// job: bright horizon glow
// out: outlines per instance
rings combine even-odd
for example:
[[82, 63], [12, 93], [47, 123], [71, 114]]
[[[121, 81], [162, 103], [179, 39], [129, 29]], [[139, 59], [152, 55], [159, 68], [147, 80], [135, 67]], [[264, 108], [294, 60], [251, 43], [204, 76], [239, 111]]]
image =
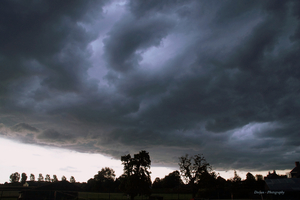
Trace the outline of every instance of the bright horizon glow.
[[[123, 173], [123, 167], [120, 160], [113, 159], [99, 154], [81, 153], [74, 151], [51, 147], [44, 147], [36, 145], [26, 144], [15, 142], [8, 139], [0, 138], [0, 149], [2, 153], [0, 169], [0, 183], [9, 182], [9, 177], [12, 173], [17, 172], [21, 175], [24, 171], [27, 175], [27, 180], [29, 180], [31, 173], [35, 175], [35, 179], [36, 181], [40, 173], [45, 177], [48, 173], [52, 179], [55, 174], [60, 181], [63, 175], [69, 180], [71, 176], [74, 176], [76, 182], [86, 182], [104, 167], [111, 167], [115, 172], [117, 178]], [[153, 180], [157, 177], [161, 178], [175, 170], [165, 167], [151, 167], [151, 179]]]
[[[34, 145], [15, 142], [8, 139], [0, 138], [0, 149], [2, 153], [0, 169], [0, 183], [9, 182], [9, 177], [12, 173], [17, 172], [21, 175], [24, 171], [27, 175], [29, 181], [31, 173], [35, 175], [35, 179], [36, 181], [40, 173], [45, 177], [48, 173], [52, 179], [55, 174], [60, 181], [62, 176], [65, 176], [69, 181], [71, 176], [75, 177], [76, 182], [86, 182], [96, 174], [100, 170], [105, 167], [109, 167], [115, 170], [116, 177], [119, 177], [123, 172], [123, 167], [120, 160], [113, 159], [99, 154], [81, 153], [74, 151], [51, 147], [45, 147]], [[152, 166], [150, 170], [151, 172], [151, 178], [153, 182], [156, 177], [163, 178], [167, 175], [175, 170], [179, 170], [179, 169], [163, 167], [154, 167]], [[222, 171], [214, 170], [221, 176], [226, 179], [232, 178], [235, 170]], [[266, 176], [268, 171], [255, 171], [250, 173], [254, 175], [259, 174]], [[237, 170], [238, 175], [245, 180], [247, 172]], [[284, 175], [291, 170], [276, 170], [278, 175]]]

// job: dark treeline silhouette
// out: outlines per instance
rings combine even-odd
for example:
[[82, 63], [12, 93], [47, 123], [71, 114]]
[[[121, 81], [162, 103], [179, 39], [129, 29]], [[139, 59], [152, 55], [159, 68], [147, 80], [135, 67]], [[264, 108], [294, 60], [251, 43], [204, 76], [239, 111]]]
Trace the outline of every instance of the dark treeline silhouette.
[[157, 177], [154, 181], [152, 185], [153, 190], [155, 190], [155, 193], [168, 193], [173, 192], [181, 188], [184, 184], [180, 176], [180, 172], [176, 170], [170, 173], [163, 178], [161, 179]]
[[78, 187], [81, 191], [103, 193], [124, 193], [132, 200], [138, 195], [150, 196], [151, 194], [168, 193], [174, 193], [178, 194], [183, 193], [191, 194], [195, 197], [204, 198], [228, 198], [254, 198], [254, 191], [264, 190], [265, 184], [262, 175], [253, 176], [249, 171], [243, 181], [235, 171], [233, 178], [226, 180], [214, 172], [211, 165], [207, 162], [204, 156], [199, 154], [192, 156], [187, 155], [179, 157], [179, 169], [170, 173], [163, 178], [156, 178], [151, 184], [150, 169], [151, 161], [149, 153], [143, 150], [132, 156], [129, 154], [121, 157], [122, 164], [124, 167], [122, 175], [117, 178], [113, 169], [108, 167], [103, 168], [85, 183], [76, 182], [75, 177], [71, 176], [69, 180], [63, 175], [59, 181], [55, 174], [52, 179], [48, 173], [44, 176], [40, 173], [37, 180], [33, 173], [28, 177], [25, 172], [20, 175], [17, 171], [9, 176], [10, 183], [6, 183], [3, 185], [16, 186], [26, 186], [37, 185], [41, 186], [47, 184], [66, 181]]
[[87, 182], [87, 184], [84, 184], [82, 188], [86, 191], [93, 192], [102, 192], [106, 193], [119, 192], [118, 189], [119, 183], [115, 178], [115, 171], [112, 169], [108, 167], [104, 167], [106, 168], [102, 168], [100, 172], [99, 170], [98, 173], [94, 175], [94, 178], [89, 179]]

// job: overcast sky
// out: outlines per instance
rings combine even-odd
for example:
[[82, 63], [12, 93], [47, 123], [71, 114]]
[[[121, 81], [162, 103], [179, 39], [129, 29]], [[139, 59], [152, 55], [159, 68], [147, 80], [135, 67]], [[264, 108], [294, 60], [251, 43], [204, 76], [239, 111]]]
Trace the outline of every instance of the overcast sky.
[[158, 166], [178, 168], [178, 157], [187, 154], [203, 154], [215, 170], [229, 170], [256, 171], [293, 169], [295, 161], [300, 161], [300, 24], [300, 1], [277, 0], [255, 1], [242, 0], [234, 1], [169, 0], [125, 1], [20, 1], [2, 0], [0, 7], [0, 137], [26, 144], [62, 149], [74, 152], [104, 155], [119, 160], [122, 155], [129, 153], [133, 154], [143, 150], [150, 152], [152, 165]]

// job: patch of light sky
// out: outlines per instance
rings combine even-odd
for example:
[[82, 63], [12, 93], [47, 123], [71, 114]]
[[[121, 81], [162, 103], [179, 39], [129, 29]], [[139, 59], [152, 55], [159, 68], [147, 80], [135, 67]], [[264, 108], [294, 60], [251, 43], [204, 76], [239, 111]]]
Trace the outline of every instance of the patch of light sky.
[[[29, 178], [31, 173], [35, 175], [36, 180], [40, 173], [45, 177], [48, 173], [52, 178], [55, 174], [60, 180], [63, 175], [69, 180], [71, 176], [74, 176], [77, 182], [86, 182], [96, 174], [101, 168], [108, 167], [114, 169], [117, 177], [119, 177], [123, 172], [123, 167], [120, 160], [116, 160], [99, 154], [95, 154], [81, 153], [64, 149], [45, 147], [14, 142], [8, 139], [0, 138], [1, 163], [0, 166], [0, 183], [9, 182], [9, 176], [15, 172], [21, 173], [25, 172]], [[165, 167], [151, 167], [152, 176], [151, 174], [152, 181], [157, 177], [161, 178], [175, 170]]]
[[[116, 177], [119, 177], [123, 172], [123, 167], [120, 160], [116, 160], [99, 154], [95, 154], [81, 153], [64, 149], [45, 147], [14, 142], [8, 139], [0, 138], [1, 163], [0, 168], [0, 183], [9, 182], [9, 176], [15, 172], [21, 173], [25, 172], [29, 180], [30, 174], [35, 174], [36, 181], [40, 173], [45, 177], [48, 173], [52, 178], [55, 174], [60, 180], [63, 175], [69, 180], [71, 176], [74, 176], [77, 182], [87, 182], [91, 177], [92, 179], [96, 173], [104, 167], [109, 167], [115, 170]], [[180, 170], [178, 169], [173, 169], [165, 167], [155, 167], [150, 168], [152, 181], [154, 181], [156, 177], [163, 178], [167, 175], [175, 170]], [[234, 170], [224, 171], [216, 171], [216, 173], [226, 179], [232, 178], [234, 174]], [[246, 171], [237, 171], [238, 175], [244, 180], [246, 176]], [[266, 176], [268, 172], [266, 171], [250, 172], [254, 175], [259, 174]], [[284, 175], [291, 170], [276, 170], [277, 174]]]
[[[229, 43], [233, 46], [232, 44], [237, 42], [237, 37], [232, 41], [228, 42], [228, 36], [224, 41], [223, 37], [217, 40], [211, 41], [210, 38], [212, 34], [210, 31], [206, 30], [206, 26], [207, 25], [203, 24], [205, 30], [201, 30], [200, 36], [198, 31], [195, 35], [195, 33], [191, 33], [181, 32], [170, 34], [165, 38], [163, 38], [159, 46], [153, 46], [140, 54], [143, 58], [140, 64], [144, 69], [149, 70], [160, 70], [164, 63], [169, 60], [177, 57], [181, 53], [185, 51], [193, 45], [195, 40], [201, 40], [202, 48], [205, 48], [207, 42], [209, 41], [209, 49], [213, 46], [219, 47], [222, 46], [228, 46]], [[253, 20], [242, 28], [241, 26], [239, 29], [241, 31], [233, 31], [238, 33], [238, 34], [246, 36], [250, 32], [248, 31], [252, 29], [256, 26], [261, 22], [260, 18]], [[228, 31], [227, 35], [232, 39], [232, 32]], [[187, 60], [193, 60], [193, 57], [188, 57]], [[240, 40], [244, 39], [242, 36]]]
[[153, 46], [142, 53], [143, 60], [139, 63], [142, 67], [148, 70], [159, 70], [163, 66], [165, 62], [175, 57], [184, 50], [191, 41], [193, 37], [188, 37], [184, 38], [183, 35], [175, 34], [171, 34], [166, 37], [166, 38], [162, 39], [161, 44], [158, 46]]
[[259, 134], [260, 133], [274, 130], [281, 127], [280, 125], [275, 123], [269, 122], [266, 122], [262, 123], [250, 123], [240, 128], [234, 130], [234, 131], [231, 136], [231, 140], [233, 141], [250, 140], [250, 139], [253, 140], [255, 139], [255, 134]]

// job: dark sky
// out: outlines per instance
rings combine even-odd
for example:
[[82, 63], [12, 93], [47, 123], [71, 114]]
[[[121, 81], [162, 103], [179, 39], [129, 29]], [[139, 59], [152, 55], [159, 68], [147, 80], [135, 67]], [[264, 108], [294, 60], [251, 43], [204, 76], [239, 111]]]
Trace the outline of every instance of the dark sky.
[[23, 1], [1, 0], [0, 5], [0, 131], [1, 137], [29, 144], [47, 145], [84, 152], [105, 154], [118, 159], [126, 153], [136, 153], [143, 149], [150, 152], [153, 164], [163, 166], [177, 166], [178, 157], [187, 154], [203, 154], [214, 169], [260, 170], [289, 169], [300, 156], [300, 1], [279, 0], [251, 1], [247, 0], [229, 1], [174, 0], [120, 1], [67, 1], [50, 0], [46, 1]]

